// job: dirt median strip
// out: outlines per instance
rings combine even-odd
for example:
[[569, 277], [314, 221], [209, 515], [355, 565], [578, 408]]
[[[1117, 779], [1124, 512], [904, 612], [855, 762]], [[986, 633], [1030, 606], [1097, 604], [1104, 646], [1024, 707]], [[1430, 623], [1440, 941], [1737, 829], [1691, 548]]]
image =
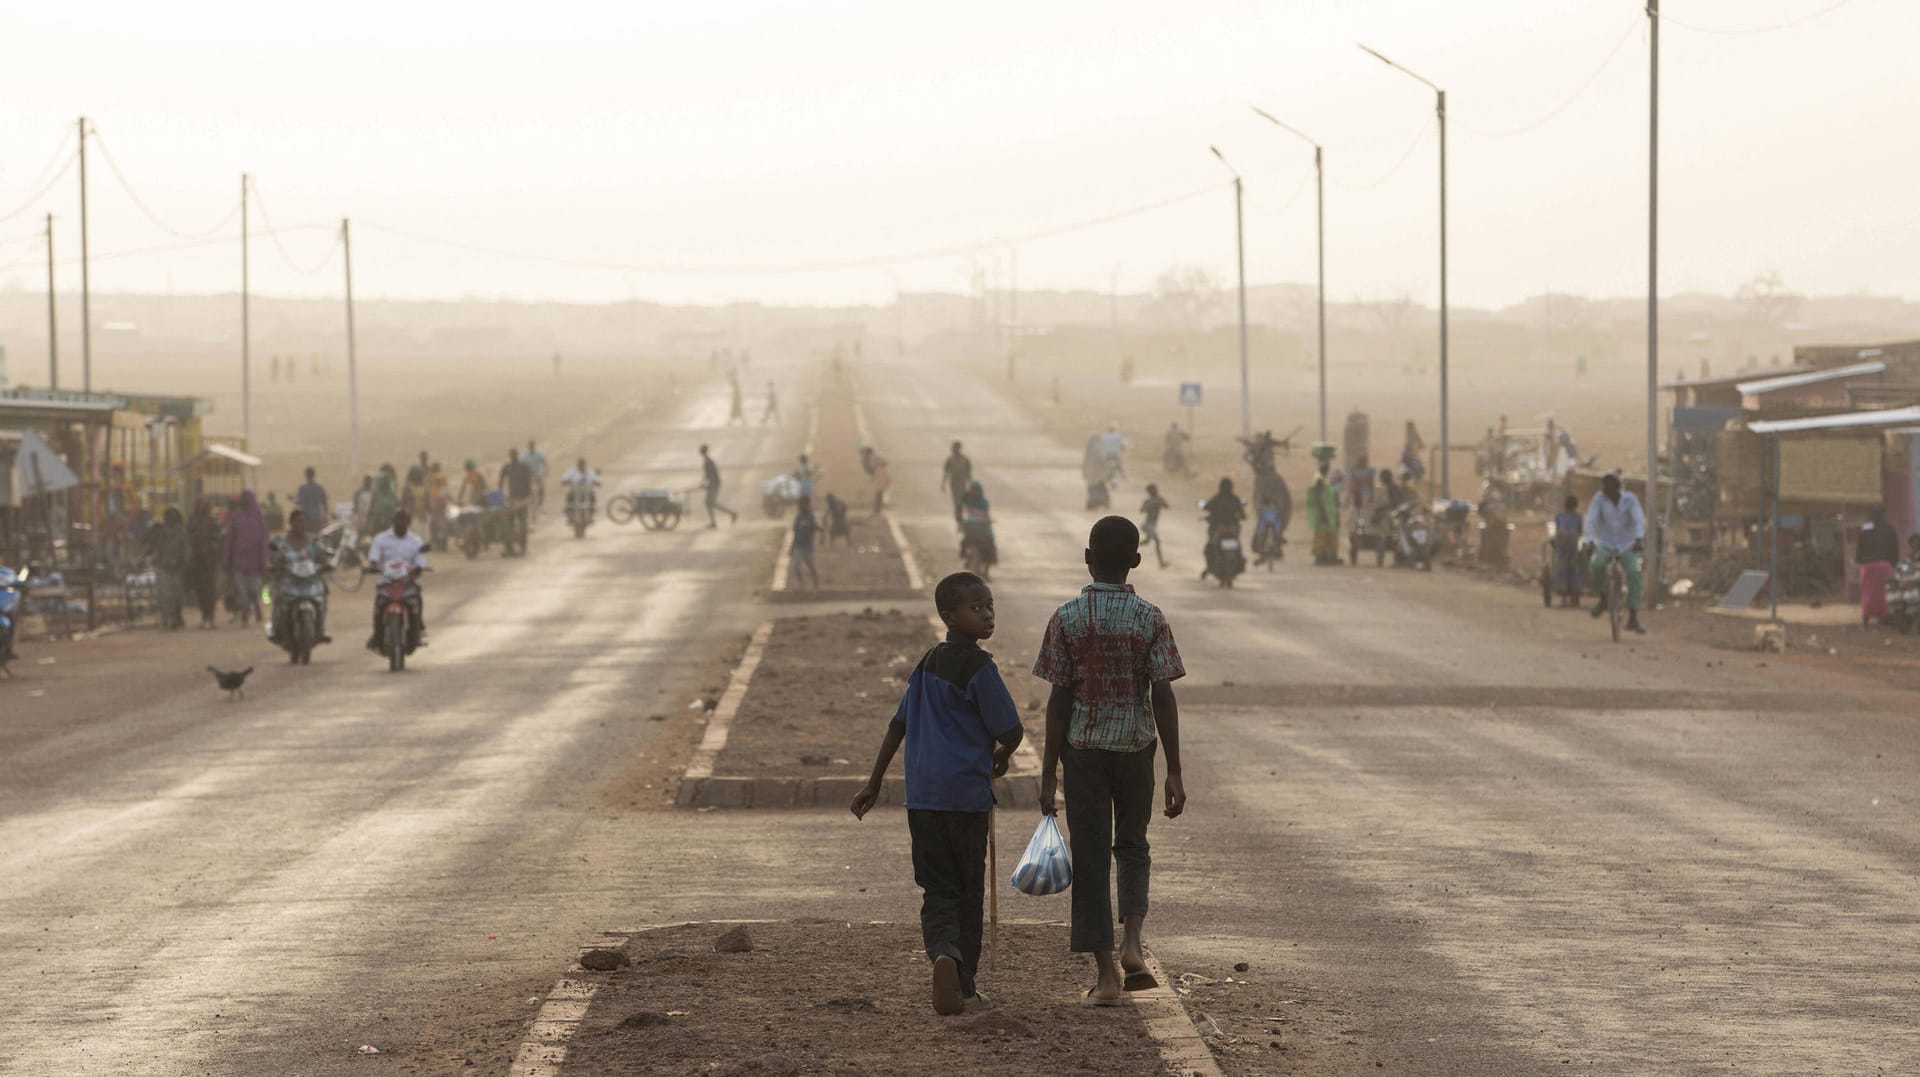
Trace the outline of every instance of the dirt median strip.
[[937, 1017], [930, 1006], [928, 965], [916, 924], [833, 920], [695, 923], [631, 933], [609, 972], [572, 974], [564, 983], [585, 979], [596, 987], [582, 1015], [567, 1026], [562, 1066], [535, 1072], [580, 1077], [641, 1072], [738, 1074], [1023, 1075], [1042, 1069], [1128, 1075], [1178, 1074], [1211, 1077], [1220, 1072], [1171, 989], [1136, 994], [1132, 1005], [1096, 1010], [1078, 999], [1091, 973], [1087, 962], [1067, 952], [1064, 924], [1001, 923], [998, 953], [982, 959], [981, 991], [992, 999], [991, 1007], [953, 1017]]
[[1553, 686], [1481, 685], [1287, 684], [1246, 684], [1235, 682], [1212, 685], [1181, 685], [1181, 702], [1191, 705], [1252, 706], [1267, 708], [1361, 707], [1370, 708], [1516, 708], [1550, 710], [1653, 711], [1722, 710], [1798, 711], [1822, 707], [1821, 697], [1791, 693], [1765, 692], [1711, 692], [1624, 687], [1595, 690]]
[[[675, 801], [684, 808], [843, 808], [865, 784], [869, 766], [910, 672], [935, 638], [932, 620], [869, 608], [861, 612], [797, 617], [766, 623], [755, 637], [709, 722], [700, 748], [682, 781]], [[1038, 760], [1030, 739], [1016, 756], [1013, 772], [994, 783], [1001, 804], [1032, 804], [1039, 797]], [[882, 788], [882, 805], [904, 805], [904, 781], [898, 759]]]

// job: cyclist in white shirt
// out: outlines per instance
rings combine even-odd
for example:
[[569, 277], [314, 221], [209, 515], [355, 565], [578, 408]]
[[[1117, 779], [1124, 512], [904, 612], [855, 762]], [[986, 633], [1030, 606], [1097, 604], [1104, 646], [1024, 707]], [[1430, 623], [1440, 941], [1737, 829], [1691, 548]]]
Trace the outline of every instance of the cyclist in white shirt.
[[[404, 508], [394, 514], [391, 528], [382, 532], [373, 539], [369, 550], [367, 571], [378, 573], [387, 563], [397, 561], [412, 565], [411, 579], [416, 585], [410, 590], [414, 600], [414, 617], [420, 645], [424, 647], [427, 628], [424, 619], [424, 604], [417, 583], [419, 577], [427, 568], [426, 543], [420, 535], [410, 530], [411, 516]], [[376, 588], [373, 612], [373, 632], [368, 641], [368, 648], [377, 652], [381, 625], [383, 594]]]
[[1646, 517], [1639, 501], [1633, 492], [1623, 490], [1620, 475], [1615, 471], [1602, 479], [1602, 492], [1591, 499], [1584, 522], [1584, 536], [1596, 545], [1589, 567], [1592, 587], [1600, 596], [1600, 601], [1590, 614], [1596, 618], [1605, 615], [1608, 607], [1606, 572], [1609, 563], [1617, 559], [1622, 565], [1626, 579], [1626, 600], [1629, 616], [1627, 628], [1636, 633], [1645, 634], [1637, 616], [1642, 604], [1644, 585], [1641, 564], [1646, 528]]

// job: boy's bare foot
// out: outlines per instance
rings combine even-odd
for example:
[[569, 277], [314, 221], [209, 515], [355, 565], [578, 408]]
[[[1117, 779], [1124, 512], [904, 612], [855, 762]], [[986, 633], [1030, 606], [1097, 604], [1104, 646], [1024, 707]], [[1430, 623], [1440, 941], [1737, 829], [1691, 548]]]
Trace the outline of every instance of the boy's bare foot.
[[963, 1012], [965, 1005], [961, 989], [957, 961], [949, 956], [941, 955], [933, 961], [932, 992], [933, 1007], [936, 1013], [942, 1015], [955, 1015]]
[[1100, 1006], [1118, 1005], [1124, 1000], [1125, 992], [1120, 970], [1111, 953], [1096, 953], [1097, 979], [1095, 986], [1083, 994], [1083, 999], [1093, 1005]]

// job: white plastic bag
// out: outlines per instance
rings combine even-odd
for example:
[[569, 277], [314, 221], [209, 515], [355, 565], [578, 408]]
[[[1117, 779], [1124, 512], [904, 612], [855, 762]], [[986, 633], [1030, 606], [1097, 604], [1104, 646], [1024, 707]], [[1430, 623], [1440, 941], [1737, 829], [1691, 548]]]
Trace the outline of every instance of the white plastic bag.
[[1023, 855], [1013, 871], [1010, 882], [1015, 889], [1032, 896], [1045, 896], [1066, 890], [1072, 883], [1072, 871], [1068, 847], [1061, 835], [1055, 816], [1043, 815]]

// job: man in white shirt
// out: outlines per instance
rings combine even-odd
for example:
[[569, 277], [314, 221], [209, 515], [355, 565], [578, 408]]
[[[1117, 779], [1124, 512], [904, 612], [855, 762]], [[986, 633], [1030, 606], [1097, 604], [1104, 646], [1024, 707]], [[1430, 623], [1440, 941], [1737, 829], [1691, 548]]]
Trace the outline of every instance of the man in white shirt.
[[1606, 614], [1608, 601], [1605, 580], [1607, 567], [1615, 558], [1622, 564], [1626, 579], [1626, 599], [1629, 615], [1627, 627], [1635, 633], [1645, 634], [1636, 616], [1644, 598], [1641, 560], [1646, 530], [1646, 517], [1636, 495], [1623, 489], [1619, 474], [1615, 472], [1604, 476], [1601, 493], [1590, 501], [1584, 524], [1584, 535], [1596, 544], [1589, 568], [1593, 588], [1602, 598], [1590, 615], [1597, 618]]
[[561, 480], [566, 490], [567, 506], [570, 512], [576, 495], [582, 500], [589, 517], [595, 511], [596, 501], [595, 488], [601, 483], [597, 471], [589, 467], [585, 458], [579, 458], [576, 464], [564, 473]]
[[[412, 565], [411, 580], [417, 582], [419, 575], [427, 569], [426, 544], [421, 535], [410, 531], [411, 516], [404, 508], [394, 514], [391, 528], [378, 534], [372, 541], [368, 556], [368, 571], [378, 573], [390, 562], [397, 561]], [[373, 632], [368, 641], [368, 648], [378, 653], [381, 649], [382, 609], [384, 594], [376, 587], [373, 611]], [[423, 599], [417, 585], [410, 588], [418, 646], [424, 646], [426, 633]]]

